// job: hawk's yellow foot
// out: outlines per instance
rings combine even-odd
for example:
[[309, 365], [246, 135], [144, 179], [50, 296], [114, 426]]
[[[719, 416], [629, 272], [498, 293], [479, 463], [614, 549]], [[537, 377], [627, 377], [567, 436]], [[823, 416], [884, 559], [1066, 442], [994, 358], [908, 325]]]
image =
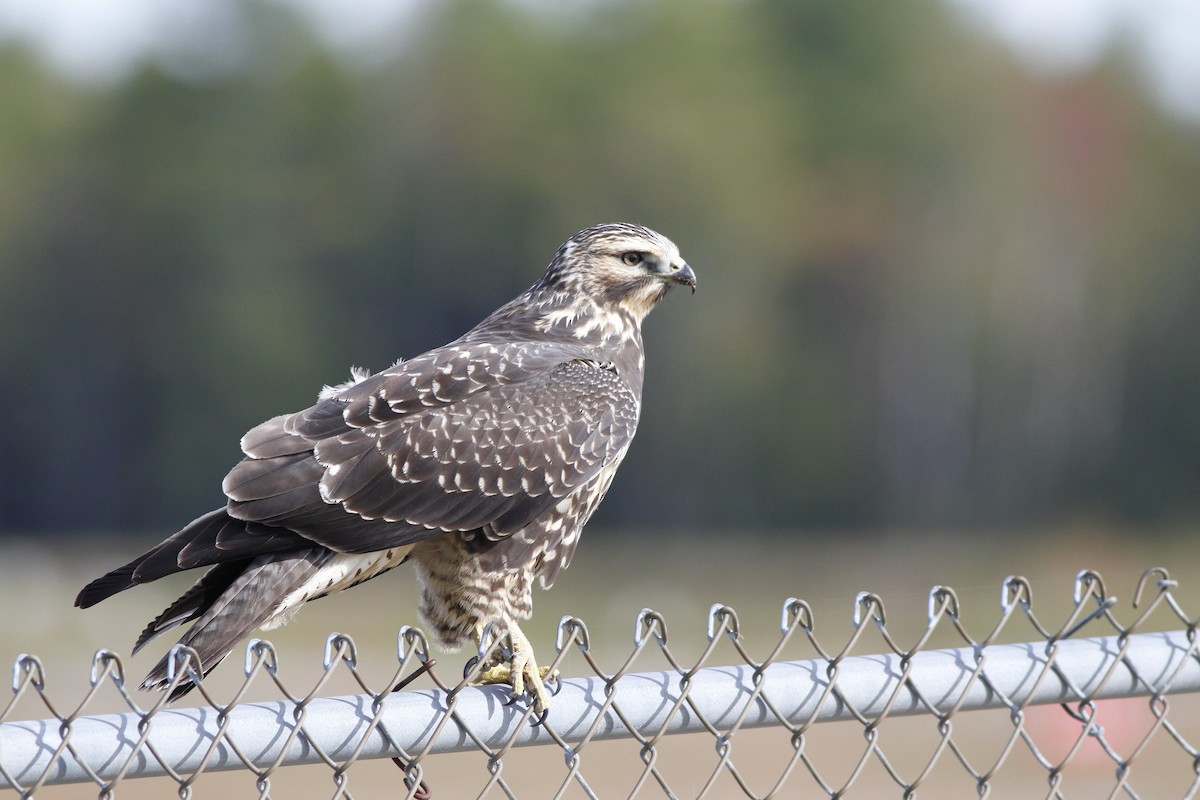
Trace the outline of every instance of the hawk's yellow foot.
[[500, 663], [483, 670], [475, 680], [475, 684], [507, 684], [512, 686], [512, 694], [514, 698], [524, 695], [527, 691], [532, 695], [534, 712], [540, 716], [549, 709], [550, 697], [544, 682], [547, 677], [553, 678], [548, 667], [537, 667], [532, 646], [514, 622], [509, 624], [509, 634], [511, 663]]

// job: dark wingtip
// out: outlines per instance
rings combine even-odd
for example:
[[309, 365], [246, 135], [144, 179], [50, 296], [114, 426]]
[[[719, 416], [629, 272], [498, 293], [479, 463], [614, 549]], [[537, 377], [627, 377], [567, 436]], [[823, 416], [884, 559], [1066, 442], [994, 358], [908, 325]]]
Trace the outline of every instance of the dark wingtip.
[[79, 593], [75, 599], [74, 605], [79, 608], [88, 608], [103, 600], [135, 585], [132, 576], [138, 562], [134, 562], [111, 571], [87, 584]]

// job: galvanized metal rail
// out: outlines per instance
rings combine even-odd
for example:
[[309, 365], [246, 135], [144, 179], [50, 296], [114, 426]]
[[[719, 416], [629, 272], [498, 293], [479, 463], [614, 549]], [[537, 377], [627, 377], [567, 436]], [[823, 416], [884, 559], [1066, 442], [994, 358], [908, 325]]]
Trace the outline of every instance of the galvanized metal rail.
[[488, 748], [629, 737], [631, 728], [644, 735], [669, 734], [867, 718], [956, 713], [971, 710], [1102, 699], [1200, 691], [1200, 666], [1195, 645], [1183, 631], [1008, 645], [917, 652], [907, 659], [893, 653], [847, 657], [838, 663], [834, 680], [824, 659], [775, 663], [760, 670], [748, 665], [701, 668], [684, 680], [676, 671], [625, 674], [609, 696], [609, 681], [596, 677], [563, 680], [545, 725], [530, 726], [524, 705], [508, 704], [504, 687], [468, 687], [458, 692], [450, 715], [447, 692], [438, 689], [402, 691], [382, 698], [359, 694], [308, 701], [298, 721], [293, 702], [241, 703], [225, 712], [206, 707], [160, 710], [147, 721], [136, 712], [82, 717], [72, 720], [68, 738], [58, 718], [0, 724], [0, 787], [32, 783], [45, 772], [47, 784], [159, 775], [240, 769], [244, 763], [290, 765], [389, 757], [418, 752], [429, 754]]

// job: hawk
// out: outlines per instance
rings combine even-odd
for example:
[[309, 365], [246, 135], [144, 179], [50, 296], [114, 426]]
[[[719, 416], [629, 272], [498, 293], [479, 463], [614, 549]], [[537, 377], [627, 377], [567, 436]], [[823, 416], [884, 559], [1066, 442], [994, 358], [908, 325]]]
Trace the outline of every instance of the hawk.
[[[284, 624], [304, 603], [364, 582], [408, 561], [414, 566], [422, 589], [419, 612], [439, 644], [451, 651], [472, 638], [479, 643], [489, 623], [508, 648], [507, 662], [487, 670], [488, 680], [511, 683], [514, 697], [530, 691], [536, 711], [545, 711], [549, 699], [534, 654], [517, 621], [531, 617], [533, 580], [548, 588], [570, 561], [582, 530], [609, 488], [638, 424], [644, 365], [641, 322], [675, 284], [695, 289], [696, 277], [671, 240], [640, 225], [620, 223], [590, 227], [569, 238], [557, 251], [540, 280], [455, 341], [374, 374], [356, 369], [347, 383], [322, 389], [313, 407], [272, 418], [247, 432], [240, 441], [244, 457], [222, 481], [227, 504], [205, 514], [145, 553], [86, 585], [74, 603], [83, 609], [126, 589], [192, 568], [209, 568], [195, 583], [145, 628], [134, 645], [135, 653], [156, 636], [194, 620], [179, 642], [197, 652], [206, 675], [249, 633]], [[167, 655], [146, 676], [142, 688], [167, 688]], [[172, 699], [194, 687], [186, 678], [175, 687]]]

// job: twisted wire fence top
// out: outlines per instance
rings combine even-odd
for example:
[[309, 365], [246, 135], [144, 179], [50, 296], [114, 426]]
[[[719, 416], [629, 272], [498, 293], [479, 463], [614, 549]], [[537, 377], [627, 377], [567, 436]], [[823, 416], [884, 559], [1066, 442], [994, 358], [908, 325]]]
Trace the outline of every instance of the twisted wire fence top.
[[[401, 628], [395, 670], [387, 682], [373, 684], [364, 676], [354, 640], [336, 633], [327, 638], [319, 679], [297, 691], [273, 645], [257, 638], [246, 647], [242, 681], [231, 696], [217, 696], [201, 678], [193, 651], [172, 649], [171, 680], [196, 679], [203, 707], [168, 708], [162, 695], [131, 694], [121, 657], [106, 649], [94, 654], [83, 699], [70, 707], [61, 706], [39, 657], [23, 653], [14, 663], [11, 697], [0, 708], [0, 784], [25, 797], [50, 797], [56, 783], [84, 782], [87, 796], [112, 797], [139, 776], [162, 776], [185, 799], [221, 771], [236, 770], [252, 778], [240, 796], [270, 797], [288, 765], [324, 764], [325, 782], [307, 783], [305, 796], [687, 797], [1012, 796], [1195, 796], [1200, 785], [1200, 706], [1187, 693], [1200, 690], [1195, 620], [1179, 605], [1177, 584], [1163, 568], [1143, 572], [1124, 622], [1099, 573], [1079, 572], [1065, 618], [1050, 620], [1035, 613], [1032, 587], [1021, 577], [1008, 577], [999, 588], [999, 615], [981, 635], [967, 631], [957, 593], [946, 585], [931, 588], [924, 622], [912, 643], [899, 642], [882, 597], [863, 591], [854, 598], [848, 638], [820, 634], [812, 606], [796, 597], [783, 601], [777, 639], [759, 647], [743, 638], [737, 610], [717, 603], [708, 612], [699, 656], [683, 657], [664, 616], [645, 608], [635, 619], [632, 646], [616, 664], [603, 665], [584, 620], [564, 616], [558, 627], [552, 670], [584, 664], [584, 676], [559, 678], [550, 716], [538, 721], [527, 703], [510, 701], [503, 687], [474, 687], [479, 668], [501, 644], [488, 634], [475, 657], [435, 660], [420, 629]], [[538, 743], [559, 756], [525, 776], [520, 761]], [[358, 694], [326, 697], [331, 681], [348, 676]], [[94, 715], [100, 695], [118, 697], [121, 713]], [[366, 773], [368, 759], [392, 759], [388, 774]], [[670, 735], [689, 732], [688, 747], [674, 749]]]

